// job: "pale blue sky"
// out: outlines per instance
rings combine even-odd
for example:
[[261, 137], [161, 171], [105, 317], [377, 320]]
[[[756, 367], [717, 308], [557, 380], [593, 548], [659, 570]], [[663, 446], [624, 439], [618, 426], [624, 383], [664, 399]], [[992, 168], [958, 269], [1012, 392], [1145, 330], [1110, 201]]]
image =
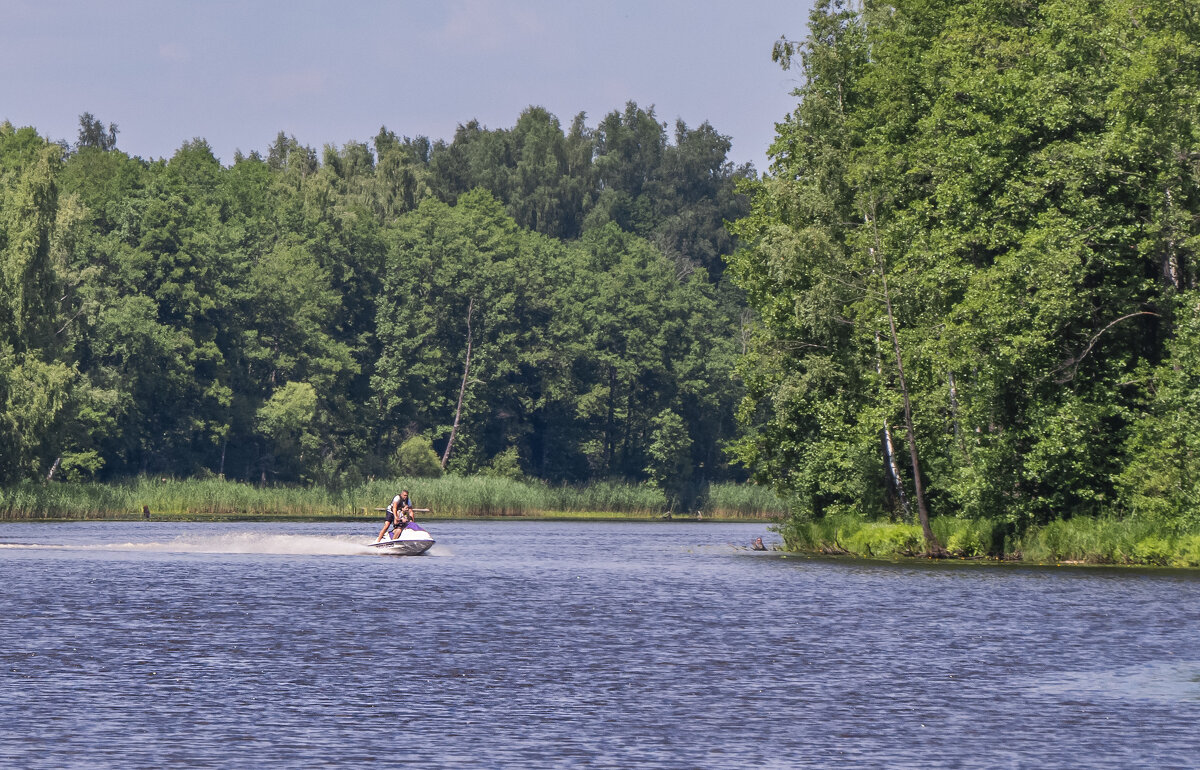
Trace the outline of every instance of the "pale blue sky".
[[279, 129], [314, 147], [372, 138], [382, 124], [401, 135], [451, 139], [456, 125], [475, 118], [490, 128], [511, 127], [526, 105], [542, 105], [566, 124], [582, 110], [591, 125], [630, 99], [649, 107], [672, 129], [677, 117], [693, 127], [706, 120], [733, 139], [732, 159], [764, 170], [775, 123], [793, 107], [796, 78], [770, 61], [771, 44], [782, 34], [801, 38], [813, 0], [745, 2], [726, 0], [618, 0], [607, 2], [468, 0], [441, 2], [295, 0], [291, 2], [141, 0], [107, 3], [90, 0], [0, 0], [0, 119], [34, 127], [52, 139], [75, 140], [80, 112], [119, 126], [118, 147], [146, 158], [169, 156], [189, 137], [204, 137], [226, 164], [237, 149], [265, 151]]

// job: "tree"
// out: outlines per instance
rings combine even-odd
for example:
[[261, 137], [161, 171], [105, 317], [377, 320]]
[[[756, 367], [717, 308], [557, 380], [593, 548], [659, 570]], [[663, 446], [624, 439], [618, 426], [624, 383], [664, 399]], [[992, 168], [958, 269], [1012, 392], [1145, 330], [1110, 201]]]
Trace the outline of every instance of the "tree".
[[51, 245], [57, 205], [56, 177], [61, 161], [61, 148], [38, 137], [31, 129], [16, 130], [7, 122], [0, 126], [0, 482], [26, 475], [42, 473], [53, 464], [55, 434], [51, 431], [69, 401], [75, 372], [56, 360], [55, 326], [59, 277], [51, 261]]
[[116, 149], [116, 137], [119, 132], [116, 124], [110, 123], [106, 131], [102, 123], [89, 112], [85, 112], [78, 117], [80, 125], [76, 147], [77, 149], [88, 148], [93, 148], [106, 152]]
[[673, 509], [682, 506], [687, 507], [691, 500], [688, 494], [692, 468], [691, 447], [692, 443], [682, 419], [668, 408], [653, 419], [651, 439], [647, 452], [650, 461], [645, 470], [651, 481], [666, 493]]
[[306, 453], [315, 451], [319, 445], [319, 438], [315, 429], [317, 398], [316, 390], [308, 383], [289, 381], [272, 394], [257, 412], [257, 425], [260, 432], [270, 443], [267, 460], [262, 469], [261, 480], [266, 483], [268, 472], [292, 471], [286, 475], [305, 477]]
[[[806, 79], [773, 147], [773, 176], [754, 186], [754, 208], [737, 230], [752, 247], [736, 256], [732, 270], [761, 314], [762, 329], [743, 367], [750, 395], [742, 415], [762, 421], [739, 446], [740, 456], [781, 487], [797, 492], [805, 516], [840, 510], [884, 515], [899, 475], [888, 453], [892, 425], [903, 411], [910, 452], [921, 455], [902, 484], [927, 488], [929, 512], [1003, 517], [1020, 526], [1112, 510], [1125, 439], [1143, 408], [1145, 375], [1165, 356], [1177, 294], [1194, 284], [1195, 172], [1185, 159], [1195, 150], [1196, 18], [1179, 2], [1150, 7], [1071, 0], [1021, 5], [910, 0], [886, 7], [827, 1], [816, 8], [805, 42], [780, 41], [775, 54], [786, 65], [798, 60]], [[884, 349], [891, 348], [895, 366], [885, 366]]]

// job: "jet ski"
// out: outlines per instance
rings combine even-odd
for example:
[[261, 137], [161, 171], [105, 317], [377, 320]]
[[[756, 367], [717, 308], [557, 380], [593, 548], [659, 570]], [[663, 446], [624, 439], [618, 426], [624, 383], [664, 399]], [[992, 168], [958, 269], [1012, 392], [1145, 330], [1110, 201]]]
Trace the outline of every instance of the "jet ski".
[[398, 536], [368, 543], [368, 546], [381, 552], [397, 555], [419, 555], [424, 553], [436, 543], [431, 535], [416, 523], [408, 523], [400, 532]]

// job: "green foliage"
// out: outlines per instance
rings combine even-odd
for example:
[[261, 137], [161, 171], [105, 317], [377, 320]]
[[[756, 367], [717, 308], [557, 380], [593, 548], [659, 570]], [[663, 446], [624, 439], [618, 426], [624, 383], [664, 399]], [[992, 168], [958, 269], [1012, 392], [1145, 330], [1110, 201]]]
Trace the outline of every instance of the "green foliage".
[[[1148, 521], [1084, 517], [1053, 521], [1046, 525], [1031, 528], [1017, 537], [1011, 523], [998, 518], [968, 519], [937, 517], [932, 520], [932, 527], [952, 558], [1020, 559], [1027, 562], [1057, 564], [1063, 563], [1190, 567], [1200, 566], [1200, 532], [1179, 532]], [[871, 522], [860, 516], [832, 515], [813, 521], [802, 521], [793, 516], [778, 525], [788, 550], [891, 558], [898, 555], [917, 555], [923, 552], [920, 529], [914, 525]]]
[[1054, 521], [1028, 532], [1018, 540], [1017, 548], [1026, 560], [1038, 562], [1082, 562], [1125, 564], [1137, 562], [1147, 556], [1159, 556], [1164, 541], [1172, 539], [1170, 535], [1163, 532], [1159, 526], [1147, 521], [1100, 518], [1080, 518]]
[[870, 523], [863, 526], [853, 533], [846, 542], [846, 547], [852, 552], [866, 556], [885, 557], [897, 555], [911, 555], [921, 552], [922, 536], [920, 528], [914, 525], [898, 524]]
[[520, 481], [524, 478], [521, 466], [520, 456], [516, 447], [511, 447], [495, 455], [488, 467], [484, 471], [484, 475], [491, 477], [503, 478]]
[[1178, 522], [1179, 526], [1192, 527], [1200, 524], [1200, 292], [1191, 291], [1180, 294], [1176, 333], [1167, 346], [1169, 356], [1159, 367], [1146, 374], [1151, 395], [1146, 408], [1135, 421], [1126, 446], [1131, 461], [1116, 478], [1123, 502], [1134, 515], [1158, 522]]
[[389, 464], [394, 474], [398, 476], [421, 478], [436, 478], [442, 475], [441, 462], [428, 439], [420, 435], [407, 438], [397, 449], [393, 455]]
[[86, 450], [86, 451], [63, 454], [60, 468], [66, 480], [72, 482], [91, 481], [104, 464], [103, 458], [94, 450]]
[[312, 385], [308, 383], [288, 382], [274, 393], [258, 410], [256, 416], [256, 425], [261, 434], [269, 439], [274, 448], [273, 463], [287, 470], [305, 465], [305, 455], [315, 451], [320, 444], [315, 428], [317, 413], [317, 395]]
[[682, 419], [668, 408], [651, 420], [651, 440], [647, 450], [649, 461], [646, 471], [652, 483], [667, 492], [669, 498], [686, 508], [691, 501], [686, 497], [691, 475], [691, 440]]
[[[673, 144], [651, 111], [630, 104], [593, 130], [581, 115], [565, 126], [540, 107], [527, 109], [510, 130], [464, 124], [450, 142], [399, 136], [383, 127], [373, 140], [314, 149], [281, 132], [263, 154], [238, 155], [225, 167], [202, 138], [186, 142], [168, 159], [143, 160], [116, 148], [116, 128], [84, 113], [74, 148], [48, 142], [32, 129], [0, 125], [0, 484], [44, 474], [61, 458], [57, 479], [190, 475], [345, 486], [382, 470], [402, 438], [420, 433], [442, 450], [453, 420], [471, 325], [472, 359], [452, 468], [575, 482], [599, 478], [645, 480], [655, 417], [668, 410], [680, 418], [692, 443], [674, 459], [692, 471], [696, 486], [738, 478], [721, 449], [737, 430], [731, 415], [740, 385], [731, 378], [733, 338], [743, 306], [739, 295], [714, 283], [734, 242], [722, 223], [746, 211], [734, 181], [754, 175], [727, 162], [729, 141], [710, 126], [677, 124]], [[628, 202], [636, 217], [597, 208], [602, 194]]]
[[[453, 469], [466, 472], [488, 468], [497, 456], [514, 449], [522, 459], [522, 471], [544, 478], [575, 481], [599, 477], [643, 478], [656, 438], [671, 438], [672, 480], [688, 484], [691, 467], [704, 467], [706, 473], [721, 473], [720, 441], [730, 431], [735, 389], [729, 377], [732, 359], [731, 323], [706, 278], [698, 273], [679, 281], [671, 261], [646, 242], [609, 225], [588, 233], [580, 244], [570, 246], [519, 229], [490, 194], [476, 192], [461, 196], [453, 207], [430, 200], [396, 222], [377, 321], [381, 355], [371, 385], [380, 396], [382, 428], [388, 436], [414, 430], [445, 438], [463, 392], [462, 419], [454, 442]], [[656, 433], [656, 418], [666, 410], [674, 414], [673, 434]], [[469, 340], [471, 355], [469, 377], [462, 391]]]
[[[994, 522], [987, 520], [942, 519], [936, 520], [940, 526], [935, 529], [941, 541], [945, 543], [946, 550], [953, 556], [968, 558], [1003, 555], [1003, 539], [996, 543]], [[943, 533], [943, 528], [948, 531]]]
[[[748, 430], [734, 448], [740, 461], [797, 503], [797, 522], [853, 513], [871, 518], [903, 516], [881, 439], [888, 430], [904, 456], [898, 357], [903, 359], [924, 483], [934, 513], [1001, 521], [1022, 530], [1066, 518], [1132, 513], [1189, 527], [1198, 515], [1194, 393], [1195, 290], [1200, 277], [1200, 178], [1194, 164], [1200, 141], [1195, 105], [1200, 93], [1200, 19], [1183, 0], [1150, 5], [1072, 0], [1027, 4], [907, 1], [884, 6], [826, 0], [813, 11], [808, 38], [778, 44], [777, 59], [804, 72], [796, 109], [779, 127], [771, 176], [746, 188], [753, 196], [752, 213], [735, 226], [744, 244], [729, 267], [761, 318], [739, 369], [747, 385], [740, 415]], [[899, 352], [893, 357], [886, 301], [891, 298]], [[963, 533], [957, 550], [979, 551], [984, 543]], [[913, 489], [912, 468], [900, 466], [901, 484]], [[1113, 560], [1128, 558], [1134, 544], [1123, 542]]]
[[910, 524], [871, 522], [857, 515], [843, 514], [830, 514], [818, 520], [805, 521], [793, 516], [780, 526], [786, 548], [792, 550], [857, 555], [867, 557], [913, 556], [923, 552], [923, 537], [920, 527]]
[[1134, 560], [1140, 563], [1159, 565], [1166, 565], [1170, 563], [1172, 552], [1171, 544], [1164, 538], [1151, 536], [1140, 540], [1131, 548], [1131, 555]]
[[1171, 566], [1184, 567], [1200, 567], [1200, 533], [1181, 536], [1176, 543], [1176, 551], [1171, 561]]

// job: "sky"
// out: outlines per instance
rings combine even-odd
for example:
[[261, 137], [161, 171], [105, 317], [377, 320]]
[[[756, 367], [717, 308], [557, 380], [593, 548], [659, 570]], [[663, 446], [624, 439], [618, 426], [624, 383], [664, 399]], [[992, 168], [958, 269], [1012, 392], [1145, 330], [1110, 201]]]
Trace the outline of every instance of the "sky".
[[677, 118], [692, 127], [707, 121], [733, 141], [729, 159], [765, 170], [775, 125], [795, 106], [796, 73], [782, 71], [769, 57], [775, 39], [803, 37], [812, 0], [591, 0], [456, 0], [449, 2], [394, 0], [190, 1], [0, 0], [0, 120], [34, 128], [52, 140], [76, 141], [81, 112], [118, 126], [118, 148], [144, 158], [170, 157], [187, 139], [205, 138], [223, 163], [231, 163], [236, 150], [265, 152], [280, 130], [315, 148], [373, 139], [382, 125], [399, 135], [451, 140], [457, 125], [475, 119], [490, 129], [513, 127], [522, 110], [534, 104], [551, 111], [566, 128], [577, 113], [585, 111], [589, 127], [630, 100], [653, 109], [672, 137]]

